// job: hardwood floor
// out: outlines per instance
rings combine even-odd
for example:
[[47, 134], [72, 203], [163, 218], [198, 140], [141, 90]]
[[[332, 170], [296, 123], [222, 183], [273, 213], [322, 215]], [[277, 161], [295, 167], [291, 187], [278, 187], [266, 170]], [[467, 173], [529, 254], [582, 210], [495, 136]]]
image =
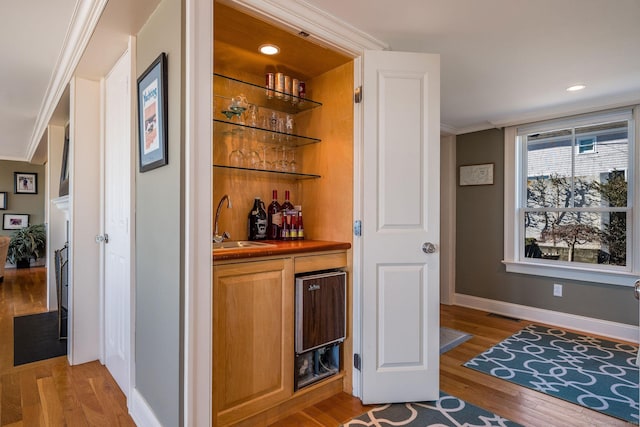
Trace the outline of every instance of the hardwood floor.
[[4, 282], [0, 284], [0, 337], [2, 344], [0, 348], [0, 426], [21, 427], [44, 426], [136, 426], [128, 414], [125, 398], [106, 368], [97, 361], [70, 367], [65, 356], [13, 367], [13, 317], [46, 311], [46, 270], [41, 267], [21, 270], [6, 269]]
[[[44, 426], [135, 426], [127, 411], [125, 398], [106, 368], [97, 362], [70, 367], [65, 356], [39, 362], [13, 367], [13, 317], [46, 311], [45, 268], [32, 268], [27, 270], [6, 270], [4, 282], [0, 286], [0, 426], [21, 427]], [[553, 426], [564, 427], [602, 426], [613, 427], [634, 425], [599, 413], [489, 376], [463, 367], [463, 363], [516, 332], [529, 323], [491, 316], [485, 312], [452, 306], [441, 306], [441, 325], [473, 334], [473, 338], [441, 356], [440, 386], [443, 391], [526, 426], [545, 427]], [[343, 393], [325, 400], [273, 424], [272, 427], [336, 427], [374, 407], [362, 405], [358, 399]]]
[[[491, 316], [486, 312], [453, 306], [441, 306], [441, 325], [447, 327], [473, 334], [473, 338], [441, 356], [440, 379], [440, 387], [442, 391], [526, 426], [539, 427], [605, 427], [630, 426], [634, 425], [550, 396], [465, 368], [462, 364], [518, 331], [531, 322], [525, 321], [516, 321], [500, 317]], [[359, 400], [347, 394], [343, 394], [319, 403], [272, 425], [279, 427], [335, 427], [367, 411], [369, 407], [362, 406]]]

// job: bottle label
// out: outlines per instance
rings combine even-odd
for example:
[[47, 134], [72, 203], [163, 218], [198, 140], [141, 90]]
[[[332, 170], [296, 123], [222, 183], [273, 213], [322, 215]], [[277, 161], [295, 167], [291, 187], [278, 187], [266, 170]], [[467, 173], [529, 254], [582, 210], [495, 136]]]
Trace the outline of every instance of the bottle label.
[[277, 213], [272, 214], [272, 224], [276, 225], [279, 227], [283, 226], [282, 225], [282, 214], [281, 212], [277, 212]]
[[265, 219], [257, 219], [256, 222], [256, 239], [266, 239], [267, 224], [267, 220]]

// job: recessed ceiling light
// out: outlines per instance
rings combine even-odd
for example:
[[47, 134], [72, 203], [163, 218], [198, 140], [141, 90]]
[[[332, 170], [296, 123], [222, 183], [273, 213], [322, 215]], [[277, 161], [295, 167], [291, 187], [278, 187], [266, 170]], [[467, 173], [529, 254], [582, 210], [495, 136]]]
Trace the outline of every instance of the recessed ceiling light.
[[579, 91], [586, 88], [587, 87], [583, 84], [575, 84], [577, 85], [573, 85], [567, 88], [566, 90], [570, 92]]
[[280, 49], [278, 46], [270, 44], [264, 44], [259, 47], [259, 51], [263, 54], [268, 55], [274, 55], [278, 53], [279, 53]]

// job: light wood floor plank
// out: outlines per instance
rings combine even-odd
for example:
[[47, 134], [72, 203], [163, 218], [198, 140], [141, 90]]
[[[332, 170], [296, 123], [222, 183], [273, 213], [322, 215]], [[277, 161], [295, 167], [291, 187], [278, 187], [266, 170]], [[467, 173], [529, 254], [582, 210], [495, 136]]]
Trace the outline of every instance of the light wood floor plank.
[[39, 394], [46, 427], [51, 427], [62, 426], [65, 424], [62, 405], [58, 396], [54, 381], [52, 377], [45, 377], [37, 380]]
[[66, 426], [73, 427], [96, 426], [135, 426], [134, 422], [128, 414], [126, 399], [105, 367], [97, 361], [73, 367], [69, 366], [65, 356], [13, 367], [13, 317], [18, 316], [46, 312], [46, 270], [42, 268], [31, 268], [22, 270], [5, 269], [5, 280], [0, 285], [0, 339], [3, 344], [0, 348], [0, 427], [15, 427]]

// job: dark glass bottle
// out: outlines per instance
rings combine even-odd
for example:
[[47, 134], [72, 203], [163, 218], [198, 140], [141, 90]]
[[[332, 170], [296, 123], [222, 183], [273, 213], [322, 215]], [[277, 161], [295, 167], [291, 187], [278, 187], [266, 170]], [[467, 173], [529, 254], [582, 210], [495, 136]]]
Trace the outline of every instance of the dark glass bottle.
[[285, 200], [282, 205], [281, 208], [281, 210], [285, 211], [292, 210], [295, 208], [294, 207], [290, 200], [290, 194], [289, 190], [285, 190]]
[[277, 190], [272, 190], [272, 201], [268, 207], [267, 211], [268, 217], [267, 239], [275, 240], [280, 238], [280, 231], [282, 224], [282, 219], [281, 206], [277, 199]]
[[291, 230], [292, 224], [291, 215], [294, 209], [294, 207], [290, 200], [290, 194], [289, 190], [285, 190], [285, 200], [281, 206], [282, 222], [282, 226], [280, 232], [280, 240], [291, 240]]
[[267, 214], [265, 210], [264, 203], [258, 196], [254, 200], [254, 204], [248, 216], [248, 240], [264, 240], [267, 236]]

